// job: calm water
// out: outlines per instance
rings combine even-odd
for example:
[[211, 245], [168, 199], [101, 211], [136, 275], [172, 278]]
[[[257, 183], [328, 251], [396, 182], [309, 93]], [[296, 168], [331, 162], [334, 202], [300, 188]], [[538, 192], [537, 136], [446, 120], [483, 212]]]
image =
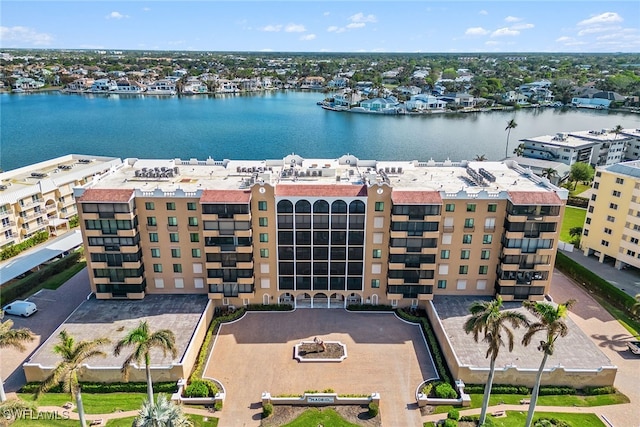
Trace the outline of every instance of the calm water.
[[175, 158], [254, 159], [281, 158], [293, 152], [308, 158], [333, 158], [349, 152], [362, 159], [443, 160], [471, 159], [483, 153], [490, 160], [498, 160], [504, 157], [506, 137], [505, 123], [515, 116], [518, 127], [511, 132], [509, 155], [521, 138], [566, 131], [611, 128], [620, 123], [624, 128], [640, 128], [640, 115], [587, 111], [547, 109], [465, 114], [436, 114], [428, 116], [381, 116], [324, 111], [315, 103], [324, 97], [321, 93], [293, 92], [275, 92], [251, 96], [219, 97], [136, 97], [63, 95], [56, 93], [0, 95], [0, 168], [6, 170], [69, 153], [148, 158]]

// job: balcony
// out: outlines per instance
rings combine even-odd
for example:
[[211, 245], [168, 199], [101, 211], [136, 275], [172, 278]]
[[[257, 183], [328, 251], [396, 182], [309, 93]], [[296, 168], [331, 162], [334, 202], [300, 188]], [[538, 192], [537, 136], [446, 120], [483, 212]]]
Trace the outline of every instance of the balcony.
[[407, 236], [407, 232], [405, 231], [391, 231], [390, 233], [390, 237], [393, 238], [406, 238]]
[[455, 228], [453, 225], [449, 226], [445, 225], [444, 227], [443, 225], [443, 232], [448, 233], [454, 232]]
[[16, 222], [14, 221], [9, 221], [0, 224], [0, 232], [4, 231], [16, 226]]
[[206, 262], [205, 264], [205, 268], [208, 269], [221, 269], [222, 267], [222, 263], [220, 262]]
[[254, 268], [254, 264], [253, 261], [249, 261], [251, 262], [237, 262], [235, 267], [241, 269], [252, 269]]
[[11, 216], [13, 215], [13, 211], [10, 209], [6, 210], [0, 211], [0, 219], [7, 218], [5, 217]]
[[524, 232], [510, 231], [505, 231], [505, 238], [510, 239], [523, 239], [524, 237]]
[[503, 252], [502, 254], [503, 256], [508, 255], [519, 255], [522, 253], [521, 248], [505, 248], [507, 247], [503, 248]]
[[236, 248], [236, 252], [239, 253], [253, 253], [253, 246], [239, 246]]
[[156, 225], [146, 224], [146, 229], [149, 231], [157, 231], [158, 227], [157, 228], [157, 223]]
[[122, 264], [122, 268], [133, 269], [137, 269], [141, 267], [142, 266], [142, 262], [140, 261], [136, 261], [132, 262], [123, 262]]
[[56, 212], [57, 210], [57, 208], [55, 204], [47, 204], [49, 205], [45, 205], [45, 210], [48, 212]]
[[138, 277], [127, 277], [124, 279], [124, 283], [128, 285], [142, 284], [144, 280], [144, 277], [140, 276]]
[[0, 235], [0, 244], [4, 245], [6, 243], [12, 242], [16, 240], [19, 236], [16, 234], [14, 234], [7, 236], [3, 233], [1, 234]]
[[167, 225], [167, 231], [173, 232], [178, 231], [178, 225]]
[[16, 206], [18, 206], [18, 210], [23, 211], [25, 211], [36, 206], [40, 206], [44, 201], [43, 199], [37, 199], [21, 204], [20, 203]]
[[252, 230], [248, 229], [250, 230], [236, 230], [235, 232], [235, 236], [240, 237], [252, 237]]

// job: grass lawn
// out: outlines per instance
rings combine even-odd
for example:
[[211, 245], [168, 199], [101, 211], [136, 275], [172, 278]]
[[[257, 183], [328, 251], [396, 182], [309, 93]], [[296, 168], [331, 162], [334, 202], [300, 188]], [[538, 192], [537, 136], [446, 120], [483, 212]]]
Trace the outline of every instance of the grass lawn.
[[[571, 427], [606, 427], [597, 415], [585, 413], [551, 413], [537, 412], [534, 416], [534, 422], [540, 418], [555, 419], [566, 422]], [[521, 411], [507, 411], [506, 416], [496, 418], [489, 415], [493, 423], [496, 427], [520, 427], [524, 425], [526, 420], [527, 414], [526, 410]], [[435, 423], [431, 422], [424, 422], [423, 427], [435, 427]]]
[[574, 227], [583, 227], [586, 214], [586, 209], [579, 208], [568, 206], [565, 209], [565, 211], [560, 233], [560, 240], [566, 242], [571, 242], [572, 238], [569, 234], [569, 230]]
[[[113, 413], [119, 411], [126, 411], [139, 409], [146, 398], [146, 393], [111, 393], [97, 394], [83, 393], [82, 396], [84, 409], [86, 414], [100, 414]], [[39, 406], [61, 406], [68, 402], [72, 401], [70, 394], [66, 393], [46, 393], [39, 398], [35, 403]], [[34, 401], [32, 394], [19, 394], [19, 398], [29, 401]]]
[[301, 427], [316, 426], [320, 425], [336, 427], [357, 427], [357, 424], [353, 424], [346, 421], [335, 411], [332, 409], [318, 410], [320, 409], [309, 409], [301, 414], [298, 418], [282, 427]]
[[591, 185], [587, 185], [582, 183], [578, 183], [574, 191], [572, 183], [570, 190], [570, 196], [578, 196], [585, 191], [589, 190], [591, 187]]
[[[189, 419], [193, 422], [193, 427], [217, 427], [219, 419], [214, 417], [204, 417], [199, 415], [195, 415], [187, 414]], [[128, 418], [123, 418], [110, 420], [106, 423], [107, 427], [131, 427], [135, 417], [126, 417]]]

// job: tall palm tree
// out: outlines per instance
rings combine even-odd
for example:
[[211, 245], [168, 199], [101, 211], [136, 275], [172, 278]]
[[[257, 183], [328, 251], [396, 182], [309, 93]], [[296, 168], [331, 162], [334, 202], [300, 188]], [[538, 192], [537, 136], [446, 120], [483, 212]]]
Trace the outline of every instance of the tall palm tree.
[[554, 177], [558, 175], [557, 171], [554, 168], [550, 167], [545, 169], [544, 169], [541, 174], [542, 177], [545, 177], [549, 179], [550, 180]]
[[632, 314], [638, 316], [636, 315], [640, 314], [640, 294], [636, 294], [635, 297], [635, 302], [632, 306], [630, 310]]
[[563, 304], [554, 305], [546, 302], [542, 302], [524, 301], [523, 306], [536, 317], [537, 321], [528, 325], [528, 329], [523, 337], [522, 342], [525, 346], [529, 345], [536, 334], [541, 331], [546, 333], [546, 340], [539, 341], [538, 350], [544, 353], [537, 375], [530, 402], [526, 423], [526, 427], [530, 427], [532, 422], [538, 397], [542, 374], [548, 357], [553, 354], [557, 337], [564, 337], [568, 334], [569, 330], [564, 320], [566, 317], [569, 309], [575, 304], [575, 300], [571, 299]]
[[483, 425], [485, 422], [494, 375], [495, 367], [495, 362], [498, 356], [500, 348], [506, 345], [504, 338], [506, 338], [509, 352], [513, 351], [514, 343], [514, 336], [512, 331], [507, 324], [509, 324], [514, 328], [521, 326], [528, 326], [528, 322], [525, 315], [516, 311], [501, 311], [502, 303], [502, 298], [498, 296], [497, 299], [490, 301], [475, 301], [470, 305], [469, 310], [471, 314], [464, 323], [464, 331], [468, 334], [472, 333], [475, 341], [478, 342], [482, 333], [482, 340], [489, 345], [485, 357], [490, 359], [490, 365], [489, 374], [485, 388], [483, 402], [480, 416], [479, 425]]
[[62, 361], [57, 365], [49, 376], [41, 384], [35, 394], [37, 398], [58, 384], [62, 383], [62, 390], [71, 394], [76, 400], [81, 426], [85, 426], [84, 410], [82, 402], [80, 386], [78, 380], [78, 374], [87, 360], [98, 356], [102, 357], [106, 357], [106, 353], [99, 348], [111, 341], [106, 338], [100, 338], [90, 341], [84, 341], [77, 342], [66, 330], [62, 330], [59, 335], [60, 342], [54, 346], [53, 351], [62, 357]]
[[486, 155], [484, 154], [480, 155], [476, 155], [474, 159], [474, 161], [482, 162], [487, 160]]
[[516, 124], [515, 119], [512, 119], [507, 122], [507, 127], [506, 125], [505, 131], [507, 131], [507, 138], [505, 152], [505, 158], [506, 158], [508, 154], [508, 150], [509, 140], [511, 130], [517, 127], [517, 122]]
[[160, 394], [156, 404], [147, 400], [143, 403], [138, 416], [135, 420], [133, 426], [136, 427], [156, 427], [160, 426], [183, 427], [188, 427], [192, 426], [192, 422], [186, 417], [179, 406], [167, 399], [165, 395]]
[[[11, 319], [1, 322], [4, 313], [0, 310], [0, 348], [2, 349], [11, 347], [23, 352], [26, 348], [24, 343], [32, 341], [35, 339], [34, 334], [28, 328], [14, 329], [12, 328], [14, 323]], [[4, 388], [4, 383], [2, 378], [0, 375], [0, 403], [7, 400]]]
[[148, 400], [153, 406], [153, 387], [150, 366], [151, 362], [150, 353], [151, 349], [156, 348], [161, 349], [165, 357], [168, 350], [174, 359], [177, 355], [174, 333], [167, 329], [151, 332], [147, 321], [141, 321], [139, 325], [118, 342], [114, 348], [114, 355], [118, 357], [125, 347], [133, 346], [134, 350], [125, 360], [122, 367], [122, 371], [125, 381], [128, 381], [131, 364], [135, 362], [138, 364], [144, 359], [147, 380], [148, 392]]
[[621, 134], [624, 129], [622, 125], [618, 124], [612, 130], [612, 134], [613, 132], [616, 136], [615, 139], [618, 139], [619, 135]]

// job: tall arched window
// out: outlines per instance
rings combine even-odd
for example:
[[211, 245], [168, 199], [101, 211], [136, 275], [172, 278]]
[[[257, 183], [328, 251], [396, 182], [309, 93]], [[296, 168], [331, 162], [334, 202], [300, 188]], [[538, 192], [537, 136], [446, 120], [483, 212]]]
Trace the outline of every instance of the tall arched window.
[[281, 200], [277, 205], [277, 212], [280, 213], [293, 213], [293, 206], [291, 202], [292, 201], [285, 200]]
[[329, 213], [329, 203], [323, 200], [319, 200], [315, 202], [314, 203], [313, 208], [313, 212], [316, 213]]
[[311, 207], [310, 203], [306, 200], [301, 200], [297, 202], [296, 201], [295, 209], [296, 213], [310, 213], [311, 211]]
[[358, 200], [354, 200], [356, 201], [352, 201], [349, 205], [349, 213], [365, 213], [365, 205], [362, 201]]
[[344, 201], [340, 200], [339, 200], [332, 202], [331, 212], [334, 213], [347, 213], [347, 205]]

